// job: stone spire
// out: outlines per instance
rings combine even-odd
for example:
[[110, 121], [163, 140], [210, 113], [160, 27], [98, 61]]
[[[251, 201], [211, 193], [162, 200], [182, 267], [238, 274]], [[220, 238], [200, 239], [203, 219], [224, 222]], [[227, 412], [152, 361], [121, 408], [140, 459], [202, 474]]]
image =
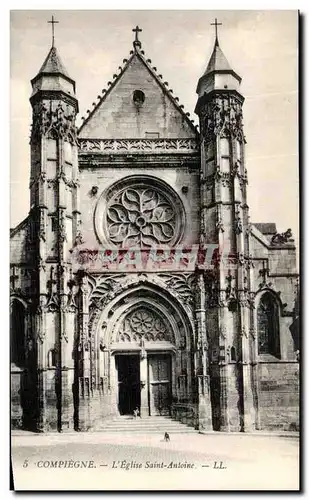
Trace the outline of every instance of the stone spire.
[[226, 58], [219, 44], [217, 30], [216, 31], [215, 44], [210, 58], [204, 74], [199, 79], [196, 92], [197, 92], [200, 98], [209, 93], [215, 90], [226, 90], [226, 89], [239, 91], [239, 87], [241, 82], [241, 78], [232, 68]]
[[70, 79], [71, 81], [71, 79], [61, 59], [56, 47], [52, 46], [45, 60], [44, 61], [42, 66], [39, 71], [37, 76], [41, 75], [42, 74], [60, 74]]
[[39, 91], [62, 91], [68, 94], [75, 96], [75, 82], [69, 75], [61, 59], [56, 47], [53, 44], [38, 73], [31, 81], [33, 92], [32, 96]]

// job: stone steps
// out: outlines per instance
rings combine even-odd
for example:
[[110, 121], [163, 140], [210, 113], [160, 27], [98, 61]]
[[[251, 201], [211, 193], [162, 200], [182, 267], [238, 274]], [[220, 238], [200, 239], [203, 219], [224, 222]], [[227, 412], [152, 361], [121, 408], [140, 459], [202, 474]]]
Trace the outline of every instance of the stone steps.
[[117, 417], [113, 419], [105, 421], [98, 430], [101, 432], [112, 433], [140, 433], [147, 434], [168, 432], [169, 434], [182, 433], [197, 433], [194, 428], [168, 417], [159, 417], [134, 418], [126, 417]]

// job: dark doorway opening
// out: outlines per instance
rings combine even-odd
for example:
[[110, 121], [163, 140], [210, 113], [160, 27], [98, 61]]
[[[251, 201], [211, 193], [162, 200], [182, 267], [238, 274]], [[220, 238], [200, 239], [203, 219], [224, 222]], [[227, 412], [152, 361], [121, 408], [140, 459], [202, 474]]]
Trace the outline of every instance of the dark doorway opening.
[[132, 415], [135, 408], [140, 408], [140, 357], [137, 355], [118, 355], [116, 358], [116, 363], [118, 374], [118, 407], [120, 415]]
[[11, 327], [11, 363], [21, 368], [24, 368], [25, 362], [25, 309], [22, 303], [17, 300], [13, 300], [12, 304], [11, 321], [10, 325]]

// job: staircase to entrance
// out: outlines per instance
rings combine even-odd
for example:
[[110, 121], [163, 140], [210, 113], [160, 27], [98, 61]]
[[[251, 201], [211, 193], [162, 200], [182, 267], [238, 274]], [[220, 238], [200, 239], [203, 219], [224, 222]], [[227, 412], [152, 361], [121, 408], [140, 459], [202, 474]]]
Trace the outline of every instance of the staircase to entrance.
[[181, 433], [194, 433], [198, 432], [194, 428], [166, 416], [152, 416], [144, 418], [136, 418], [129, 416], [119, 416], [103, 422], [98, 431], [108, 433], [127, 433], [150, 434], [163, 434], [166, 432], [170, 434]]

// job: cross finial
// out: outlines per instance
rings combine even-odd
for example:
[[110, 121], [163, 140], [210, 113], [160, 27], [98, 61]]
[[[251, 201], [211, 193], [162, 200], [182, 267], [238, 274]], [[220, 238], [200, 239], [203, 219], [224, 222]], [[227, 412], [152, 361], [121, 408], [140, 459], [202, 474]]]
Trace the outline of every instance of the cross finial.
[[138, 27], [140, 26], [137, 26], [133, 29], [132, 30], [135, 34], [135, 38], [133, 44], [134, 47], [139, 46], [137, 47], [141, 47], [141, 43], [138, 37], [138, 34], [143, 31], [142, 30], [142, 29]]
[[215, 43], [218, 44], [218, 26], [222, 26], [222, 23], [218, 23], [217, 18], [215, 18], [215, 22], [214, 23], [210, 23], [211, 26], [215, 26]]
[[52, 20], [47, 22], [50, 24], [52, 24], [52, 47], [54, 47], [54, 25], [60, 22], [55, 20], [53, 14], [52, 16]]

